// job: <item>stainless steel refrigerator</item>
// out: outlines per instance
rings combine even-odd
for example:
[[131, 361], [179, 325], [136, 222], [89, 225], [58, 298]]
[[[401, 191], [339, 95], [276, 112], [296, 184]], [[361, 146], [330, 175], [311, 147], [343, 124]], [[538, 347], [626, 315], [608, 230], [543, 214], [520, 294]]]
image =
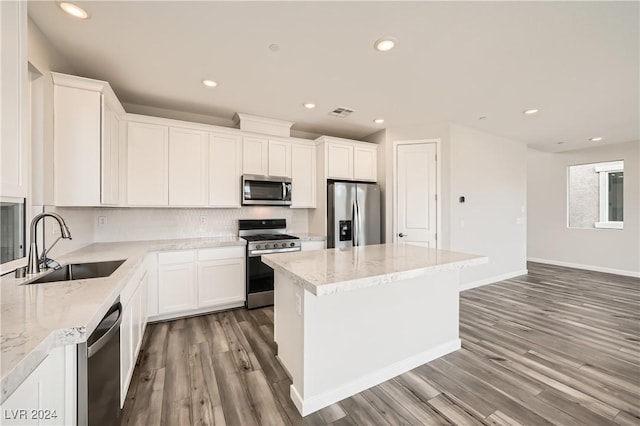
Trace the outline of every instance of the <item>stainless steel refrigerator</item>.
[[327, 248], [340, 248], [380, 243], [380, 190], [378, 184], [371, 184], [347, 182], [329, 182], [327, 194], [328, 199]]

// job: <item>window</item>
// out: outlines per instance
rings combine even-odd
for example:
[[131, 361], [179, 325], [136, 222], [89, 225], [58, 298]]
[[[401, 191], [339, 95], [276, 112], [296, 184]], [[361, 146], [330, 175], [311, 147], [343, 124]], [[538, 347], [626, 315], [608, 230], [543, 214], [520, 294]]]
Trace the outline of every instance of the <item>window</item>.
[[574, 228], [596, 228], [623, 229], [623, 199], [624, 165], [623, 161], [607, 162], [570, 166], [568, 170], [568, 226]]
[[0, 200], [0, 261], [3, 264], [17, 259], [25, 257], [25, 200], [6, 197], [2, 197]]

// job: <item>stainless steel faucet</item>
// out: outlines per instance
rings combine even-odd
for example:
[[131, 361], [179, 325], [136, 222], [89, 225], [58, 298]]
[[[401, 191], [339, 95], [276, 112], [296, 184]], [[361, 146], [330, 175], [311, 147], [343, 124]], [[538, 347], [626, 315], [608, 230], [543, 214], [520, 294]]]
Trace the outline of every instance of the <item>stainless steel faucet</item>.
[[[47, 265], [46, 253], [58, 242], [60, 238], [67, 239], [72, 239], [70, 232], [63, 218], [58, 213], [51, 213], [41, 213], [35, 216], [32, 221], [30, 227], [30, 240], [31, 238], [27, 269], [27, 274], [35, 274], [40, 272], [40, 265], [41, 261], [44, 261], [45, 269]], [[49, 248], [44, 250], [43, 253], [42, 260], [38, 256], [38, 249], [36, 241], [37, 229], [38, 222], [47, 216], [56, 219], [60, 227], [61, 235]]]

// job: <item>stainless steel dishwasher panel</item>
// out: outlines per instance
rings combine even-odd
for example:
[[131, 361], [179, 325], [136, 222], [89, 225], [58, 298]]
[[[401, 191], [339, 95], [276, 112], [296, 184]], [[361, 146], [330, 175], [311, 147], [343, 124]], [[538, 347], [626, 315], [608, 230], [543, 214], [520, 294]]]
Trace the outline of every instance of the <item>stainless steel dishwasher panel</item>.
[[122, 313], [122, 307], [118, 299], [110, 309], [86, 342], [78, 346], [78, 426], [116, 426], [120, 424], [120, 328]]

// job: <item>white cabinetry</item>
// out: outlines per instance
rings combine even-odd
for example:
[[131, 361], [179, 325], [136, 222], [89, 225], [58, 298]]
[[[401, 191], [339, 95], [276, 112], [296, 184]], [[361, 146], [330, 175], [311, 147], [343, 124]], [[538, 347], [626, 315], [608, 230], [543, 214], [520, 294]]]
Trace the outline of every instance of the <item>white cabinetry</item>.
[[162, 315], [175, 312], [187, 311], [196, 308], [195, 286], [196, 282], [195, 265], [194, 259], [195, 253], [192, 249], [187, 251], [165, 252], [158, 254], [158, 313]]
[[327, 179], [353, 179], [353, 145], [331, 143], [327, 143]]
[[316, 208], [316, 147], [312, 144], [293, 143], [291, 146], [291, 168], [292, 190], [292, 201], [291, 208]]
[[369, 144], [372, 147], [361, 145], [354, 146], [354, 154], [353, 176], [354, 180], [363, 181], [370, 181], [374, 182], [377, 181], [377, 145]]
[[269, 140], [268, 147], [268, 173], [270, 176], [285, 177], [291, 178], [292, 159], [291, 155], [292, 146], [290, 142], [279, 141], [273, 140]]
[[168, 179], [169, 173], [168, 150], [168, 126], [132, 122], [128, 122], [127, 154], [127, 192], [129, 205], [150, 206], [166, 206], [168, 202]]
[[121, 395], [120, 403], [122, 408], [124, 403], [140, 349], [147, 320], [147, 290], [148, 276], [146, 267], [143, 267], [140, 272], [131, 279], [120, 295], [120, 300], [123, 307], [120, 331], [120, 356], [121, 360], [120, 373]]
[[52, 73], [54, 84], [54, 201], [57, 206], [84, 206], [115, 205], [120, 203], [119, 188], [120, 175], [119, 160], [119, 129], [120, 117], [124, 112], [108, 83], [104, 82], [56, 73]]
[[76, 424], [76, 401], [77, 395], [76, 372], [77, 353], [75, 344], [61, 347], [54, 348], [36, 368], [5, 401], [1, 408], [3, 425], [67, 425]]
[[268, 152], [269, 146], [268, 139], [262, 138], [243, 136], [243, 174], [258, 175], [268, 175], [268, 170], [269, 156]]
[[27, 27], [28, 23], [26, 2], [16, 1], [0, 1], [1, 34], [0, 65], [2, 104], [0, 111], [0, 183], [0, 196], [8, 197], [25, 198], [29, 196], [28, 162], [29, 156], [29, 107]]
[[239, 302], [244, 303], [245, 297], [245, 251], [244, 246], [226, 249], [217, 248], [198, 251], [197, 270], [198, 308], [225, 305]]
[[[245, 298], [245, 246], [233, 246], [196, 250], [191, 250], [168, 252], [162, 252], [158, 254], [158, 267], [157, 290], [153, 288], [153, 279], [150, 283], [149, 304], [153, 320], [161, 320], [207, 312], [218, 309], [225, 309], [244, 305]], [[156, 302], [159, 309], [155, 309]]]
[[334, 179], [364, 181], [370, 181], [375, 182], [377, 179], [377, 145], [361, 142], [335, 138], [323, 137], [326, 144], [326, 179]]
[[209, 133], [209, 198], [208, 205], [214, 207], [228, 207], [241, 208], [240, 192], [242, 169], [242, 136]]
[[176, 206], [203, 206], [207, 204], [208, 193], [207, 189], [208, 173], [208, 132], [178, 128], [169, 128], [169, 178], [169, 205]]

